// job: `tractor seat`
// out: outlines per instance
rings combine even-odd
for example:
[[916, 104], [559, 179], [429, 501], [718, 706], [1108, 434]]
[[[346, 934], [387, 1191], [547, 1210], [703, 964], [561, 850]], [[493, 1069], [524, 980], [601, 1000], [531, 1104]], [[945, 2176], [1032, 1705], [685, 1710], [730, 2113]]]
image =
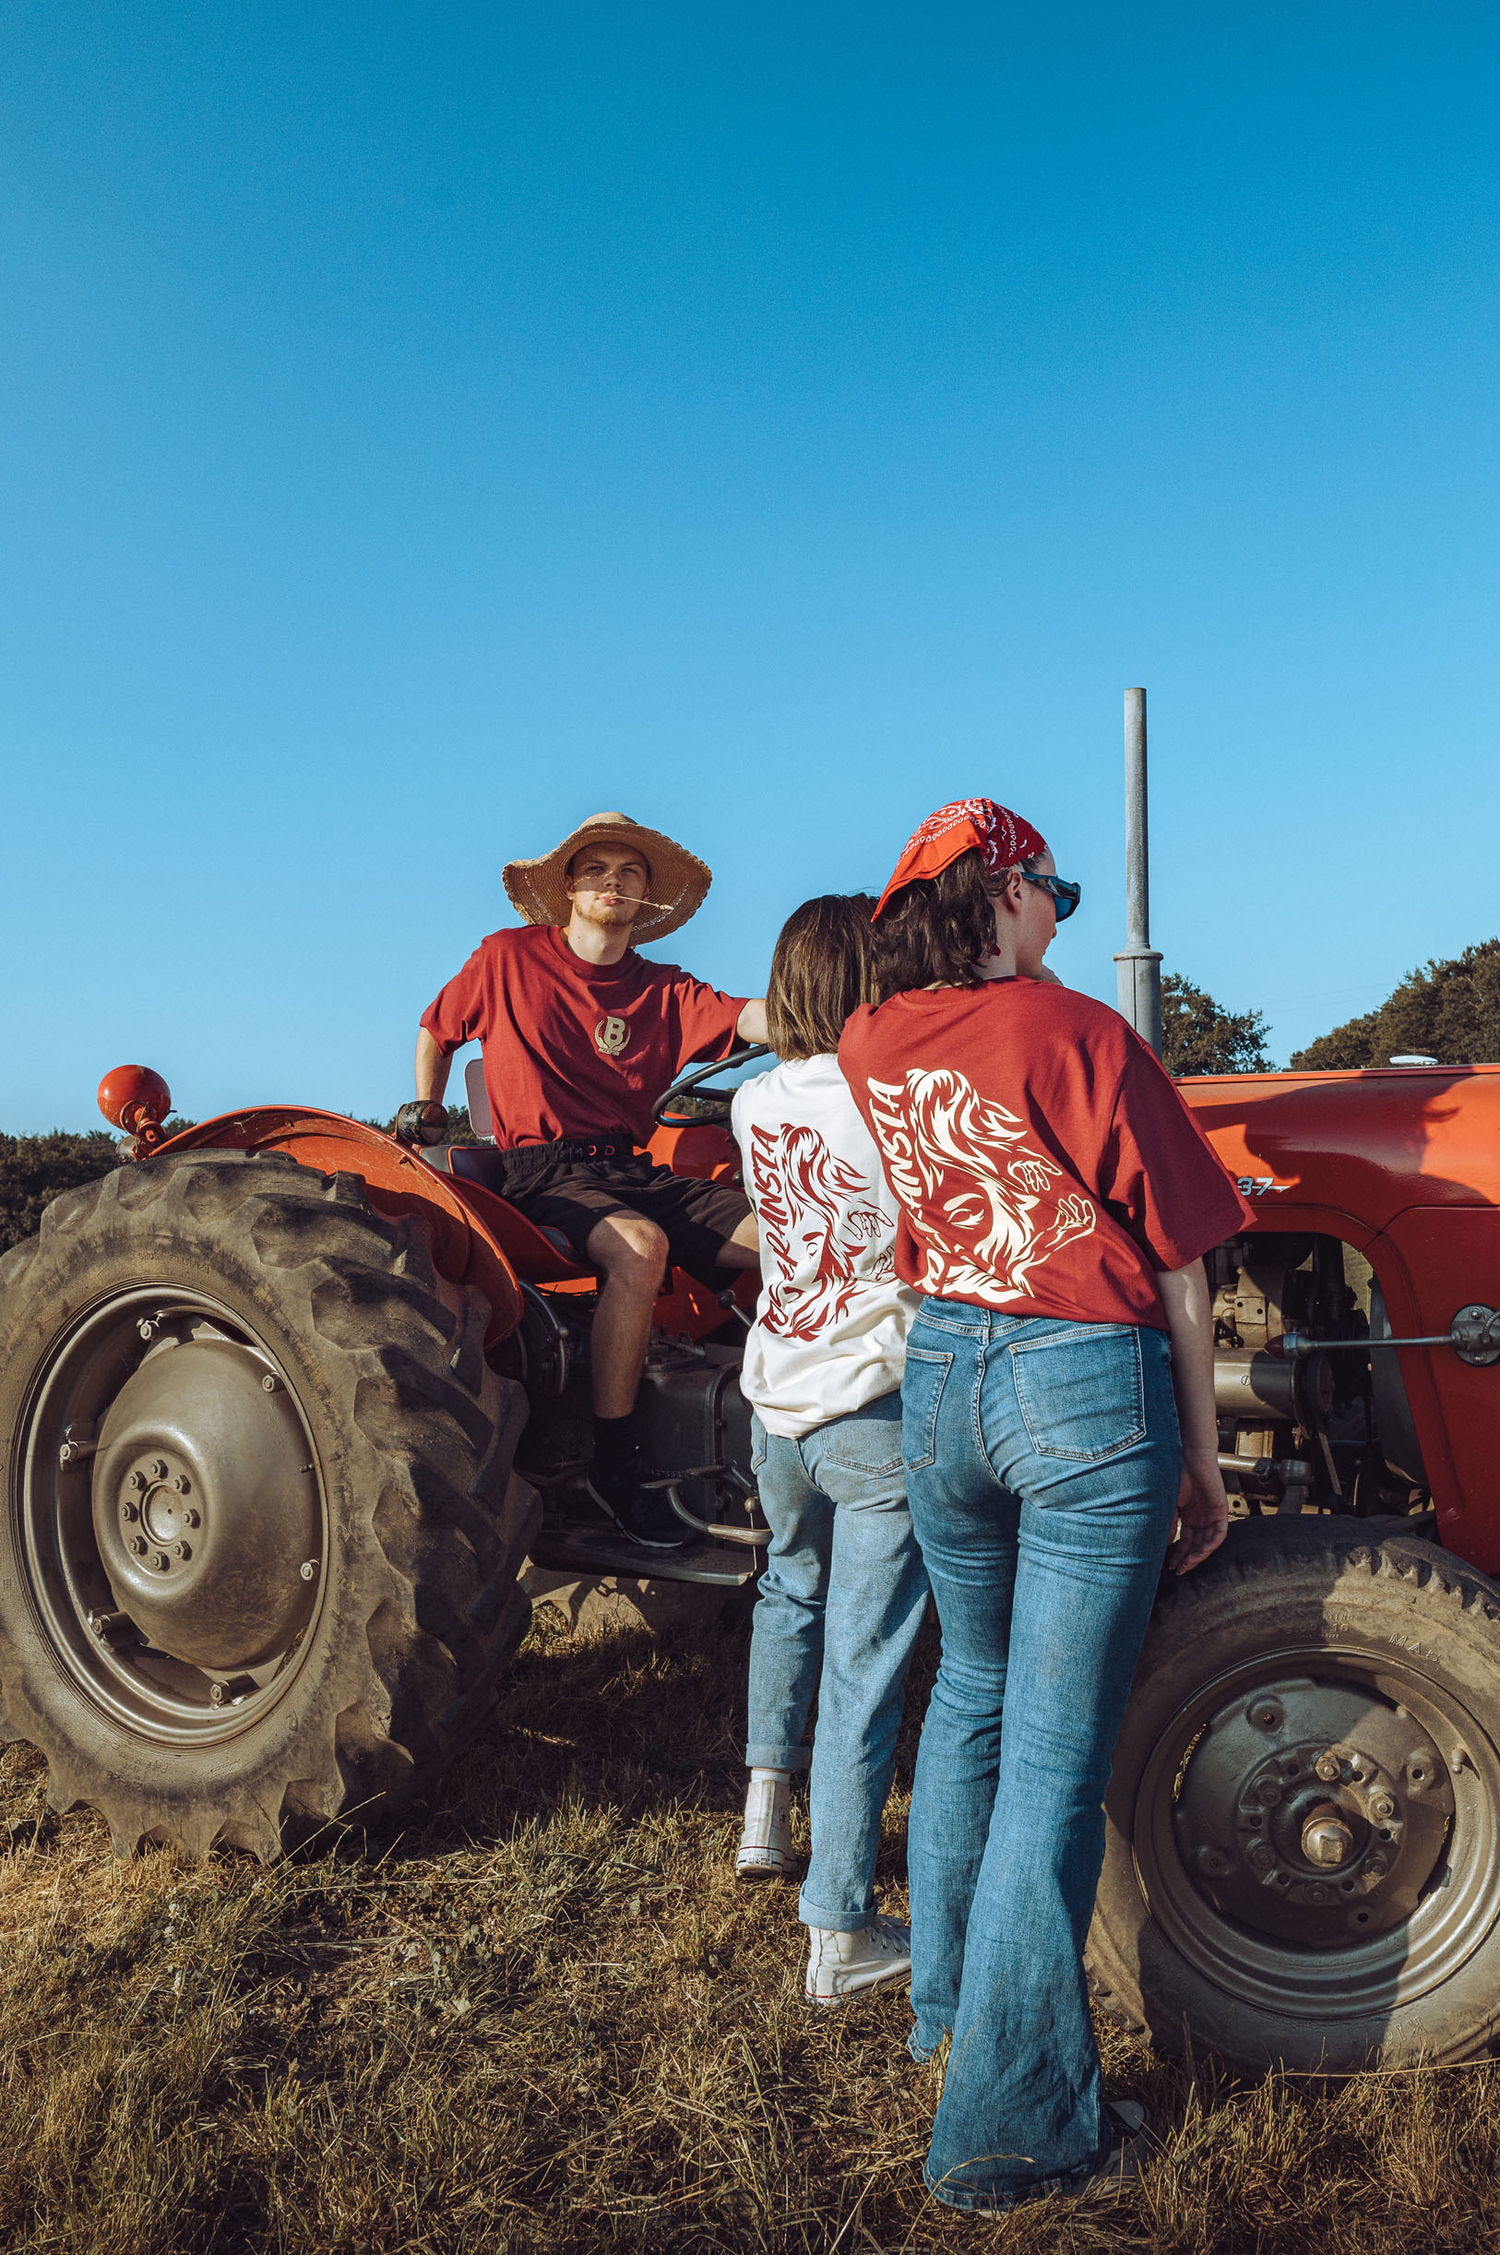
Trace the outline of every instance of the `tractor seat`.
[[[447, 1171], [456, 1177], [474, 1182], [496, 1197], [504, 1198], [504, 1155], [491, 1144], [447, 1146]], [[560, 1230], [534, 1222], [527, 1225], [568, 1260], [577, 1261], [579, 1257], [568, 1238]]]
[[472, 1185], [479, 1212], [519, 1279], [536, 1283], [558, 1283], [596, 1280], [597, 1274], [561, 1231], [533, 1223], [505, 1198], [503, 1190], [503, 1155], [492, 1145], [441, 1144], [421, 1148], [417, 1156], [431, 1169]]

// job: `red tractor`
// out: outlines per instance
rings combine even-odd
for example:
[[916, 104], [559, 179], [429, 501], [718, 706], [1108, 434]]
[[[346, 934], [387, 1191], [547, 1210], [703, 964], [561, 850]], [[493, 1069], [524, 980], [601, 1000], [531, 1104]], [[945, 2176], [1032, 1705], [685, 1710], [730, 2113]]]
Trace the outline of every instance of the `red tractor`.
[[[649, 1560], [606, 1527], [583, 1494], [589, 1320], [596, 1279], [486, 1187], [494, 1159], [485, 1143], [417, 1153], [350, 1119], [288, 1107], [233, 1113], [164, 1140], [168, 1095], [157, 1076], [127, 1067], [100, 1090], [106, 1116], [134, 1137], [134, 1162], [52, 1202], [39, 1237], [0, 1260], [0, 1429], [8, 1504], [0, 1534], [0, 1731], [46, 1754], [54, 1805], [99, 1807], [125, 1855], [147, 1839], [276, 1853], [290, 1824], [367, 1813], [425, 1790], [485, 1718], [537, 1587], [566, 1576], [743, 1587], [762, 1542], [737, 1365], [753, 1284], [719, 1294], [676, 1271], [661, 1299], [642, 1395], [645, 1446], [695, 1544]], [[1500, 2016], [1500, 1414], [1500, 1067], [1186, 1080], [1183, 1091], [1256, 1209], [1256, 1226], [1212, 1255], [1222, 1460], [1237, 1517], [1221, 1554], [1161, 1596], [1117, 1753], [1090, 1967], [1102, 2008], [1171, 2049], [1200, 2044], [1235, 2066], [1343, 2070], [1373, 2061], [1472, 2055]], [[664, 1098], [652, 1154], [683, 1173], [734, 1175], [722, 1092], [685, 1090]]]

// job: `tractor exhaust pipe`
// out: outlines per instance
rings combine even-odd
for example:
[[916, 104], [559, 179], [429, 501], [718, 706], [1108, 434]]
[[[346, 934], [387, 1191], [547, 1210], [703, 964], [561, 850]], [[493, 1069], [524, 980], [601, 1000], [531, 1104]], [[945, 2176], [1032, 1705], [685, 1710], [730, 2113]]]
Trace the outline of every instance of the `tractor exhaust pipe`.
[[1127, 926], [1126, 946], [1116, 954], [1118, 1009], [1159, 1057], [1162, 1049], [1160, 953], [1149, 946], [1149, 912], [1146, 690], [1137, 686], [1124, 692]]

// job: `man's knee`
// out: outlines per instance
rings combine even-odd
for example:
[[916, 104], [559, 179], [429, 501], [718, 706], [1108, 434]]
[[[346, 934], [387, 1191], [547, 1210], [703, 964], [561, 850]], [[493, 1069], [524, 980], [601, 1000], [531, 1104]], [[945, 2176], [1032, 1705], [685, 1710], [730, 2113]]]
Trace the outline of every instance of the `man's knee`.
[[586, 1249], [591, 1262], [604, 1268], [609, 1277], [654, 1294], [664, 1275], [669, 1250], [667, 1237], [660, 1227], [642, 1214], [617, 1214], [606, 1217], [589, 1236]]

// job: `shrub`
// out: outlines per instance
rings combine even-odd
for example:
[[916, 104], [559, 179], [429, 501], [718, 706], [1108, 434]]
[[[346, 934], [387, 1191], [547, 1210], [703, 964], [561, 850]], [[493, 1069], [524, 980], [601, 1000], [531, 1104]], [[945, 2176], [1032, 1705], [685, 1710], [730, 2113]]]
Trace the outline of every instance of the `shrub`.
[[1225, 1009], [1196, 985], [1178, 974], [1167, 974], [1162, 981], [1163, 1062], [1173, 1075], [1243, 1073], [1268, 1070], [1266, 1051], [1264, 1014], [1254, 1010], [1236, 1014]]
[[36, 1234], [45, 1205], [63, 1191], [112, 1170], [121, 1161], [117, 1139], [102, 1128], [84, 1135], [55, 1130], [45, 1135], [19, 1136], [0, 1134], [0, 1253]]
[[1435, 960], [1413, 970], [1378, 1009], [1338, 1026], [1291, 1057], [1291, 1068], [1318, 1070], [1356, 1069], [1387, 1064], [1392, 1055], [1414, 1053], [1432, 1056], [1443, 1064], [1500, 1062], [1500, 937], [1469, 947], [1460, 958]]

